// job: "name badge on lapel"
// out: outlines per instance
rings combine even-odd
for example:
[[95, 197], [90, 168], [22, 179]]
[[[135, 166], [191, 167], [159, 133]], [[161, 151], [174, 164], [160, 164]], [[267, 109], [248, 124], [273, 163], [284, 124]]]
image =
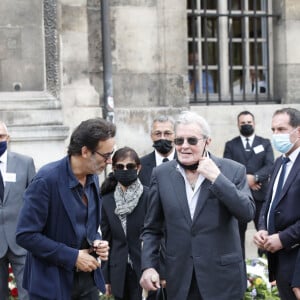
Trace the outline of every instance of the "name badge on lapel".
[[259, 145], [253, 148], [254, 153], [257, 154], [264, 151], [264, 148], [262, 144]]
[[16, 182], [16, 173], [4, 173], [3, 176], [3, 180], [6, 182]]

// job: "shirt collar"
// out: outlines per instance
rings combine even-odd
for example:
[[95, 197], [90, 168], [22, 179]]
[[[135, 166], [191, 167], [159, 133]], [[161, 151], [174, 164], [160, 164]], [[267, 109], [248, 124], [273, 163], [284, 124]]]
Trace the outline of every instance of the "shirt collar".
[[2, 155], [0, 158], [0, 162], [6, 164], [7, 164], [7, 149]]
[[[288, 156], [291, 162], [294, 163], [296, 159], [297, 158], [299, 153], [300, 153], [300, 147], [299, 147], [296, 149]], [[285, 158], [285, 155], [284, 156]]]
[[240, 135], [240, 137], [244, 143], [246, 143], [246, 139], [248, 138], [249, 143], [252, 144], [253, 141], [255, 137], [255, 134], [252, 135], [248, 137], [247, 137], [244, 136]]
[[[160, 165], [161, 164], [162, 164], [164, 158], [167, 158], [165, 157], [163, 157], [159, 152], [155, 150], [155, 156], [156, 166]], [[173, 160], [175, 155], [175, 148], [173, 148], [173, 150], [167, 157], [169, 160]]]
[[[76, 187], [81, 184], [80, 183], [74, 174], [71, 168], [70, 159], [70, 157], [67, 157], [67, 169], [68, 177], [69, 187], [72, 188]], [[93, 174], [88, 174], [86, 180], [86, 186], [89, 185], [93, 183]]]

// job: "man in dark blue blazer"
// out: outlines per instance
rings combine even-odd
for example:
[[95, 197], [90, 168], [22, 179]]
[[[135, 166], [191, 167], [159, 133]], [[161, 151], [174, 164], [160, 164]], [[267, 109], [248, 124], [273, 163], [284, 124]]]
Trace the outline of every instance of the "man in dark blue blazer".
[[154, 151], [142, 157], [141, 158], [141, 170], [139, 174], [139, 178], [142, 184], [149, 187], [152, 172], [153, 168], [159, 165], [163, 162], [171, 160], [175, 158], [176, 156], [173, 140], [174, 140], [174, 119], [168, 116], [161, 115], [153, 120], [151, 128], [151, 138], [153, 143]]
[[[241, 111], [237, 117], [237, 124], [241, 135], [225, 143], [224, 158], [228, 158], [243, 164], [246, 168], [247, 178], [248, 184], [251, 190], [256, 206], [256, 214], [254, 220], [256, 230], [258, 230], [258, 223], [260, 212], [264, 202], [269, 179], [274, 161], [274, 156], [272, 147], [269, 139], [268, 139], [255, 135], [255, 119], [253, 114], [248, 111]], [[247, 228], [247, 223], [243, 222], [239, 222], [239, 228], [244, 257], [245, 257], [245, 235]], [[261, 257], [263, 251], [259, 250], [258, 253]], [[247, 149], [247, 140], [249, 145]]]
[[62, 159], [48, 164], [41, 168], [29, 186], [24, 195], [24, 205], [20, 213], [17, 227], [16, 238], [18, 244], [28, 250], [23, 279], [23, 287], [28, 291], [31, 300], [44, 299], [54, 299], [59, 300], [80, 299], [99, 300], [99, 290], [105, 293], [105, 285], [98, 259], [108, 260], [108, 243], [101, 240], [99, 229], [101, 218], [101, 202], [99, 190], [99, 180], [98, 176], [110, 162], [115, 143], [115, 125], [100, 118], [85, 120], [72, 133], [68, 150], [68, 155]]
[[275, 149], [284, 154], [275, 161], [273, 172], [271, 176], [265, 204], [263, 208], [259, 225], [259, 230], [254, 237], [254, 243], [260, 248], [268, 251], [268, 259], [269, 277], [270, 281], [276, 281], [281, 300], [290, 300], [297, 299], [292, 289], [292, 286], [299, 295], [300, 282], [299, 278], [300, 274], [299, 269], [300, 265], [299, 256], [297, 261], [297, 256], [299, 252], [300, 238], [300, 132], [300, 111], [292, 108], [283, 108], [275, 112], [272, 119], [272, 128], [273, 134], [272, 138]]
[[142, 235], [142, 267], [143, 273], [140, 282], [144, 290], [156, 290], [160, 287], [159, 260], [158, 253], [162, 236], [165, 236], [166, 246], [165, 264], [166, 284], [168, 299], [175, 300], [224, 300], [242, 299], [247, 285], [245, 265], [242, 254], [237, 220], [249, 221], [253, 219], [255, 214], [255, 204], [246, 180], [245, 166], [231, 160], [218, 158], [208, 152], [207, 148], [211, 141], [209, 124], [200, 116], [191, 112], [182, 112], [175, 124], [175, 140], [177, 159], [163, 164], [153, 169], [149, 191], [149, 205]]

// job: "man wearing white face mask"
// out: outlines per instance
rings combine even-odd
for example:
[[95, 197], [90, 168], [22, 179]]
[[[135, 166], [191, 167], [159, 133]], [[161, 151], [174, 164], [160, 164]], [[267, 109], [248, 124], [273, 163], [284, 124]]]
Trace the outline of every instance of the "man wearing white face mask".
[[275, 149], [284, 154], [276, 160], [270, 180], [269, 189], [266, 198], [265, 206], [262, 211], [259, 227], [260, 230], [254, 235], [254, 242], [259, 248], [267, 251], [270, 281], [276, 280], [281, 300], [287, 300], [300, 299], [297, 295], [300, 295], [300, 275], [297, 271], [300, 264], [297, 267], [297, 257], [300, 247], [300, 200], [299, 202], [300, 189], [300, 111], [292, 108], [283, 108], [275, 112], [272, 119], [273, 143]]

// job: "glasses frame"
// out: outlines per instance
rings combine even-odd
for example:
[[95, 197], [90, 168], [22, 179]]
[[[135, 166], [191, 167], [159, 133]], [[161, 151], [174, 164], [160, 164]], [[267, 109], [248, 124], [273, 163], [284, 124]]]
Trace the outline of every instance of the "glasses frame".
[[157, 138], [159, 138], [163, 137], [170, 138], [173, 134], [174, 136], [174, 132], [172, 131], [167, 130], [163, 131], [162, 131], [156, 130], [158, 131], [154, 131], [152, 132], [152, 136], [153, 136]]
[[112, 152], [106, 153], [103, 154], [95, 150], [94, 152], [101, 156], [101, 157], [105, 159], [105, 163], [108, 159], [110, 159], [114, 152], [114, 149]]
[[[203, 136], [202, 138], [190, 137], [185, 138], [181, 137], [178, 137], [174, 139], [174, 144], [178, 146], [182, 146], [184, 144], [185, 140], [186, 140], [189, 145], [193, 146], [197, 145], [199, 141], [205, 140], [208, 138]], [[180, 139], [180, 143], [179, 141]]]
[[[124, 170], [126, 167], [126, 170], [133, 170], [137, 169], [138, 165], [135, 163], [130, 163], [124, 164], [126, 165], [119, 163], [117, 163], [112, 167], [116, 170]], [[120, 167], [121, 166], [123, 167]]]

